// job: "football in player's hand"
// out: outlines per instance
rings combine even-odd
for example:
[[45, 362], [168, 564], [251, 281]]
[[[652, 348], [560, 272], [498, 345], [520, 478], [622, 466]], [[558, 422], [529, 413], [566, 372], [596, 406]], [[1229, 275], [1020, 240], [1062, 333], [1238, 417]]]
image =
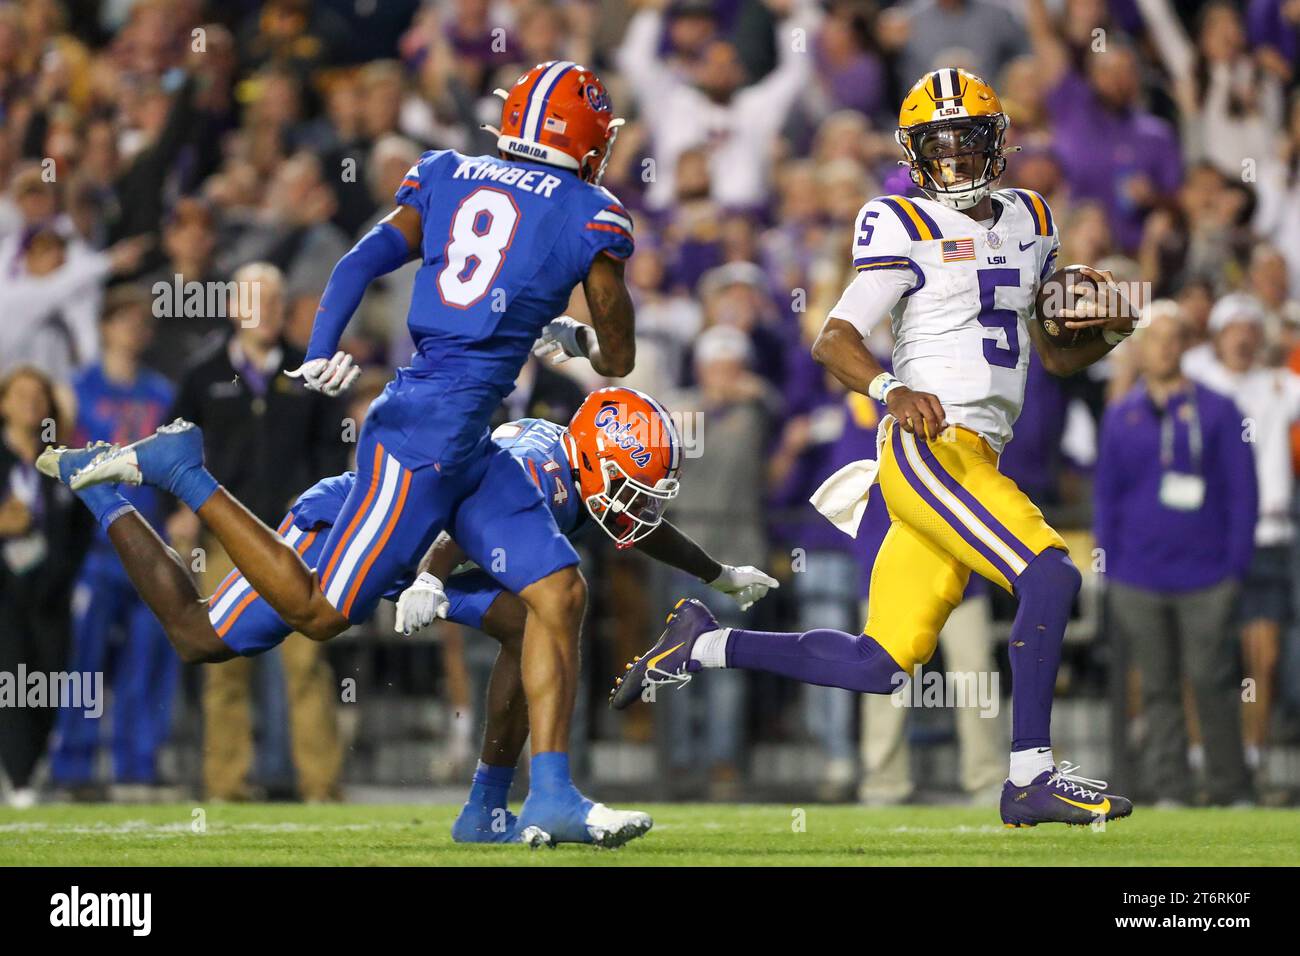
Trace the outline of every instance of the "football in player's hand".
[[1105, 308], [1104, 298], [1095, 280], [1082, 273], [1079, 266], [1069, 266], [1054, 273], [1041, 284], [1035, 304], [1036, 317], [1048, 339], [1061, 348], [1077, 348], [1101, 336], [1101, 326], [1081, 328], [1068, 328], [1065, 323], [1072, 319], [1084, 319], [1093, 317], [1093, 309], [1098, 306]]

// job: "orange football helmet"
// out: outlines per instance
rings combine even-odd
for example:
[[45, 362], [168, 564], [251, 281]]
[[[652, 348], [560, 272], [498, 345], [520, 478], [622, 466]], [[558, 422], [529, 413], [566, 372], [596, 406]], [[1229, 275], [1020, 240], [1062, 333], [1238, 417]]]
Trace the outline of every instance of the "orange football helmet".
[[504, 99], [500, 128], [483, 126], [498, 136], [498, 149], [511, 157], [554, 165], [575, 171], [584, 180], [597, 184], [603, 176], [617, 131], [625, 120], [613, 117], [611, 102], [602, 82], [590, 69], [569, 61], [552, 61], [537, 65], [523, 75], [509, 91], [499, 89], [494, 92]]
[[606, 387], [590, 393], [571, 419], [565, 439], [570, 461], [577, 474], [579, 492], [592, 519], [612, 538], [620, 549], [630, 547], [660, 524], [666, 503], [678, 494], [682, 444], [673, 423], [661, 404], [645, 393], [627, 387]]

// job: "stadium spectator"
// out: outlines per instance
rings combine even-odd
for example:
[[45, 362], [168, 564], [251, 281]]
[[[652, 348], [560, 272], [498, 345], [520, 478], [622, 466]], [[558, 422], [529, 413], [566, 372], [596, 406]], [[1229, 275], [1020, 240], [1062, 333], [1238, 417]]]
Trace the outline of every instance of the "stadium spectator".
[[[698, 387], [674, 396], [666, 405], [683, 416], [701, 415], [708, 431], [702, 438], [705, 458], [686, 458], [682, 470], [682, 490], [674, 503], [673, 520], [680, 530], [721, 561], [745, 563], [765, 553], [763, 466], [770, 410], [769, 390], [761, 378], [747, 370], [753, 356], [750, 341], [739, 328], [721, 324], [702, 333], [695, 343], [694, 366]], [[746, 691], [745, 675], [739, 672], [719, 672], [701, 691], [665, 710], [670, 732], [670, 764], [679, 775], [700, 764], [709, 768], [711, 796], [718, 799], [733, 798], [739, 793]], [[708, 599], [710, 588], [689, 575], [674, 574], [673, 594]], [[753, 614], [715, 603], [721, 623], [738, 626]], [[696, 733], [693, 709], [702, 707], [701, 730]]]
[[[113, 696], [112, 731], [114, 794], [147, 796], [160, 783], [157, 754], [168, 738], [179, 663], [157, 621], [134, 588], [102, 528], [98, 530], [78, 577], [70, 669], [74, 672], [104, 674]], [[120, 286], [109, 292], [100, 323], [101, 359], [80, 371], [74, 383], [78, 411], [76, 442], [101, 441], [124, 444], [147, 436], [163, 424], [174, 399], [174, 387], [160, 374], [141, 364], [155, 326], [149, 295], [138, 287]], [[101, 742], [101, 722], [77, 706], [60, 708], [51, 763], [53, 783], [79, 797], [99, 795], [95, 764]], [[161, 517], [162, 497], [154, 487], [123, 487], [123, 495], [152, 523]]]
[[148, 239], [125, 240], [103, 253], [80, 250], [54, 227], [38, 229], [26, 239], [14, 272], [0, 273], [0, 294], [6, 305], [6, 320], [0, 324], [0, 371], [27, 363], [43, 370], [62, 386], [68, 384], [79, 365], [97, 358], [99, 345], [95, 322], [103, 288], [110, 274], [132, 271], [139, 263]]
[[175, 382], [190, 362], [225, 337], [229, 322], [208, 295], [217, 288], [217, 275], [214, 270], [213, 257], [217, 242], [215, 215], [211, 205], [195, 198], [186, 198], [177, 202], [166, 218], [162, 231], [163, 262], [142, 280], [153, 296], [153, 313], [159, 320], [151, 348], [145, 358], [146, 363]]
[[1028, 0], [1029, 28], [1040, 69], [1038, 80], [1050, 90], [1048, 101], [1055, 143], [1073, 199], [1094, 199], [1105, 206], [1116, 241], [1127, 252], [1138, 248], [1145, 216], [1163, 197], [1171, 195], [1181, 182], [1182, 165], [1178, 140], [1168, 123], [1140, 107], [1141, 88], [1136, 51], [1118, 35], [1109, 36], [1101, 49], [1094, 49], [1079, 67], [1064, 38], [1053, 29], [1042, 0]]
[[806, 47], [800, 50], [791, 31], [799, 28], [805, 46], [810, 18], [792, 2], [792, 15], [777, 25], [778, 67], [759, 81], [751, 84], [735, 43], [717, 37], [702, 46], [689, 60], [689, 82], [657, 54], [664, 23], [661, 11], [647, 7], [635, 13], [617, 57], [618, 68], [629, 86], [650, 132], [657, 171], [646, 196], [652, 209], [662, 209], [671, 202], [679, 157], [688, 149], [708, 144], [713, 198], [726, 208], [755, 209], [765, 206], [773, 147], [786, 117], [808, 85], [812, 66]]
[[1160, 802], [1181, 805], [1194, 797], [1187, 761], [1188, 737], [1182, 706], [1182, 682], [1190, 684], [1204, 744], [1205, 788], [1213, 803], [1232, 803], [1249, 797], [1251, 790], [1242, 749], [1237, 647], [1231, 621], [1234, 600], [1251, 564], [1257, 513], [1256, 471], [1249, 445], [1243, 439], [1241, 413], [1230, 399], [1185, 377], [1180, 364], [1188, 335], [1179, 317], [1154, 310], [1150, 324], [1134, 335], [1142, 381], [1107, 410], [1102, 425], [1095, 486], [1095, 531], [1104, 570], [1112, 626], [1136, 675], [1142, 711], [1141, 753], [1145, 792]]
[[[284, 279], [273, 266], [256, 262], [236, 271], [229, 310], [235, 334], [194, 364], [182, 379], [174, 413], [203, 427], [207, 468], [263, 521], [277, 527], [291, 501], [319, 477], [344, 472], [348, 452], [341, 403], [298, 387], [282, 373], [300, 366], [303, 356], [282, 342]], [[281, 648], [288, 699], [291, 737], [299, 793], [306, 800], [337, 799], [341, 754], [334, 711], [335, 691], [322, 646], [299, 635], [291, 635]], [[253, 659], [239, 657], [205, 668], [204, 705], [204, 785], [209, 797], [228, 800], [248, 800], [252, 747], [251, 694]], [[201, 545], [203, 592], [213, 594], [232, 566], [216, 539], [198, 536], [197, 519], [183, 510], [169, 526], [179, 551], [187, 553], [181, 542]]]
[[1268, 367], [1263, 362], [1266, 347], [1265, 312], [1256, 298], [1230, 294], [1216, 304], [1210, 318], [1210, 330], [1214, 338], [1214, 358], [1189, 374], [1202, 383], [1234, 399], [1243, 414], [1242, 435], [1254, 454], [1259, 500], [1254, 556], [1242, 586], [1238, 612], [1245, 677], [1254, 683], [1254, 693], [1245, 696], [1243, 712], [1247, 764], [1262, 780], [1266, 775], [1265, 761], [1275, 697], [1274, 686], [1281, 653], [1281, 636], [1292, 619], [1291, 592], [1295, 572], [1291, 565], [1290, 544], [1294, 531], [1291, 513], [1293, 486], [1289, 436], [1291, 426], [1300, 419], [1300, 378], [1286, 368]]
[[1010, 60], [1026, 49], [1024, 29], [1003, 6], [981, 0], [912, 0], [893, 7], [884, 15], [887, 19], [881, 28], [887, 31], [890, 47], [896, 50], [905, 89], [918, 77], [931, 70], [946, 66], [959, 66], [986, 77], [995, 77]]
[[[33, 366], [17, 366], [0, 379], [0, 652], [0, 670], [26, 692], [33, 685], [19, 679], [19, 674], [43, 675], [47, 688], [65, 667], [70, 643], [72, 594], [75, 578], [94, 529], [94, 520], [61, 483], [41, 475], [33, 465], [44, 446], [60, 435], [72, 435], [64, 425], [51, 378]], [[0, 767], [7, 778], [9, 804], [18, 808], [32, 806], [36, 799], [31, 777], [43, 753], [58, 710], [46, 700], [31, 699], [22, 706], [0, 706]], [[94, 711], [93, 690], [88, 682], [81, 702]], [[81, 679], [93, 683], [94, 674]]]

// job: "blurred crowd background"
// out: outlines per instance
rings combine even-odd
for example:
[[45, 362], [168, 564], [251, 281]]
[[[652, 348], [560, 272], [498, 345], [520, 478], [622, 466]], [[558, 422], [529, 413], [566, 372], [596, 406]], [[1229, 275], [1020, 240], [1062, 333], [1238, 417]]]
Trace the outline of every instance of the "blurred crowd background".
[[[412, 350], [405, 324], [413, 264], [372, 287], [345, 338], [367, 374], [342, 401], [307, 393], [280, 373], [297, 365], [332, 264], [388, 210], [401, 177], [427, 148], [490, 153], [500, 103], [491, 93], [539, 61], [574, 58], [597, 69], [626, 119], [604, 182], [634, 214], [637, 250], [627, 269], [637, 306], [638, 366], [628, 381], [702, 424], [700, 455], [687, 460], [673, 518], [723, 561], [771, 569], [783, 586], [743, 616], [706, 588], [594, 540], [584, 558], [591, 586], [575, 752], [598, 792], [661, 798], [991, 801], [1006, 773], [1009, 597], [976, 585], [951, 620], [930, 671], [999, 674], [1001, 710], [914, 708], [740, 672], [712, 673], [665, 701], [616, 715], [603, 705], [611, 677], [657, 635], [665, 608], [680, 595], [701, 595], [725, 620], [784, 630], [861, 627], [877, 512], [855, 542], [812, 513], [807, 496], [834, 467], [871, 453], [880, 407], [839, 389], [811, 362], [807, 346], [850, 276], [854, 214], [873, 195], [911, 191], [893, 136], [899, 99], [925, 70], [960, 64], [1000, 90], [1015, 147], [1004, 181], [1046, 196], [1062, 235], [1063, 256], [1140, 282], [1149, 326], [1088, 373], [1058, 381], [1032, 361], [1024, 413], [1001, 463], [1066, 535], [1087, 581], [1067, 641], [1054, 728], [1057, 753], [1144, 799], [1175, 803], [1290, 803], [1300, 782], [1300, 663], [1293, 480], [1300, 453], [1300, 0], [427, 0], [10, 0], [0, 11], [0, 668], [104, 671], [112, 700], [98, 721], [69, 710], [0, 707], [0, 756], [8, 799], [145, 799], [183, 788], [224, 800], [378, 798], [388, 789], [463, 782], [475, 759], [492, 641], [449, 625], [413, 639], [392, 634], [391, 609], [326, 646], [296, 636], [265, 658], [182, 669], [85, 509], [31, 466], [47, 442], [138, 439], [179, 413], [204, 425], [215, 474], [270, 524], [315, 478], [345, 470], [364, 407]], [[595, 381], [574, 361], [559, 370], [530, 363], [499, 416], [566, 419]], [[192, 516], [143, 491], [135, 499], [211, 589], [229, 564]], [[231, 279], [261, 293], [257, 324], [225, 289]], [[888, 326], [870, 336], [872, 350], [889, 355]]]

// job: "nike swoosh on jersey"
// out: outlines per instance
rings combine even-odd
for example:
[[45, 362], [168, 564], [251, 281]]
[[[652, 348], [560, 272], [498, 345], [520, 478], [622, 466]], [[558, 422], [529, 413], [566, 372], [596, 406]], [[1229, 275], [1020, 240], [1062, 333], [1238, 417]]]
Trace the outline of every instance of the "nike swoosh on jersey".
[[1027, 250], [1036, 244], [1036, 240], [1032, 240], [1027, 243], [1019, 243], [1019, 248], [1022, 252]]
[[1056, 798], [1061, 801], [1087, 811], [1105, 814], [1110, 812], [1111, 806], [1109, 799], [1105, 797], [1099, 804], [1087, 804], [1069, 799], [1058, 794], [1051, 794]]

